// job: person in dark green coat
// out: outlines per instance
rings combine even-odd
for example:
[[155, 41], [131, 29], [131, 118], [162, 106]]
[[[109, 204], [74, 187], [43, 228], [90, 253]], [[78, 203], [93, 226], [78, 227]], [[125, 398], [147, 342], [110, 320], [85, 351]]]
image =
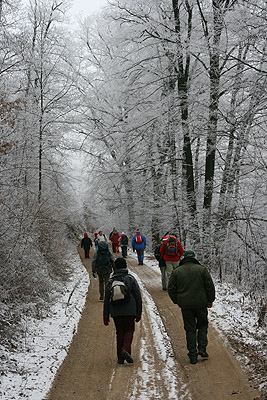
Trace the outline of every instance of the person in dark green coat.
[[205, 351], [208, 343], [207, 337], [208, 325], [208, 312], [207, 308], [211, 308], [212, 304], [215, 299], [215, 288], [210, 274], [206, 268], [200, 264], [195, 257], [195, 253], [191, 250], [184, 252], [184, 258], [180, 262], [179, 267], [173, 270], [168, 285], [168, 293], [173, 303], [178, 305], [181, 309], [186, 333], [187, 346], [190, 363], [197, 364], [198, 355], [207, 359], [209, 354]]

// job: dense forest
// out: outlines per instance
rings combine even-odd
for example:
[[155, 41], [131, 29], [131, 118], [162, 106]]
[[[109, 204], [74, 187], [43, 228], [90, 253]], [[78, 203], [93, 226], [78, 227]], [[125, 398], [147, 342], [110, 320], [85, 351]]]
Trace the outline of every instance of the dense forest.
[[[184, 247], [194, 249], [198, 257], [218, 279], [230, 281], [244, 288], [246, 293], [256, 300], [261, 324], [265, 314], [267, 232], [266, 228], [267, 156], [266, 129], [266, 93], [267, 81], [266, 30], [267, 10], [264, 0], [127, 0], [113, 1], [97, 16], [83, 18], [77, 26], [69, 25], [68, 2], [57, 0], [0, 0], [0, 132], [0, 213], [1, 217], [0, 236], [0, 295], [1, 329], [6, 344], [12, 345], [17, 331], [16, 323], [23, 313], [40, 315], [69, 275], [62, 244], [67, 240], [77, 240], [83, 230], [101, 229], [108, 233], [114, 226], [131, 236], [138, 227], [147, 238], [149, 251], [153, 249], [165, 232], [176, 232]], [[82, 189], [77, 196], [77, 173], [81, 178]]]

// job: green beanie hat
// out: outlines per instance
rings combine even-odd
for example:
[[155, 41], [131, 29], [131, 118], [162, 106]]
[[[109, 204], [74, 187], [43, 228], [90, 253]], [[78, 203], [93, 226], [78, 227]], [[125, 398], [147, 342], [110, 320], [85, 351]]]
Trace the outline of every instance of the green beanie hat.
[[183, 258], [190, 257], [195, 257], [195, 255], [194, 251], [190, 250], [186, 250], [188, 251], [185, 251], [183, 255], [185, 257]]

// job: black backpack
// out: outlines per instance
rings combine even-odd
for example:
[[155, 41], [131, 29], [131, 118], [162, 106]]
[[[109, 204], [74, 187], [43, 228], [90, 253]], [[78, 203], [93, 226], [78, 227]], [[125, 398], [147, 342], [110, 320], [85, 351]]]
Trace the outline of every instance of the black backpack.
[[128, 237], [125, 235], [124, 235], [121, 240], [121, 245], [128, 245]]
[[126, 303], [130, 301], [130, 291], [128, 287], [126, 282], [123, 277], [118, 277], [120, 278], [114, 278], [111, 285], [110, 292], [110, 302], [113, 304], [119, 304]]

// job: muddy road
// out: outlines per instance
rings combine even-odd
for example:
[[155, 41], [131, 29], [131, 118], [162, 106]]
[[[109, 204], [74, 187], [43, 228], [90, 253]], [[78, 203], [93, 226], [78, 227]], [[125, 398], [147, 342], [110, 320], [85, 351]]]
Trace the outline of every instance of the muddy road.
[[144, 265], [139, 267], [135, 258], [127, 258], [128, 269], [135, 275], [139, 282], [142, 291], [143, 303], [143, 313], [141, 322], [136, 325], [132, 354], [134, 359], [134, 364], [117, 365], [116, 352], [115, 331], [113, 321], [106, 327], [103, 323], [103, 302], [99, 301], [98, 281], [92, 278], [91, 269], [92, 249], [90, 259], [83, 259], [83, 253], [79, 247], [80, 255], [84, 264], [90, 275], [91, 280], [84, 309], [79, 324], [78, 331], [74, 338], [67, 355], [56, 376], [52, 387], [46, 399], [51, 400], [102, 400], [151, 399], [234, 400], [250, 400], [257, 399], [259, 395], [249, 384], [248, 380], [239, 363], [233, 356], [216, 331], [210, 325], [208, 352], [210, 356], [208, 360], [200, 359], [197, 365], [191, 365], [187, 356], [187, 352], [181, 312], [177, 306], [172, 303], [167, 293], [161, 290], [160, 273]]

